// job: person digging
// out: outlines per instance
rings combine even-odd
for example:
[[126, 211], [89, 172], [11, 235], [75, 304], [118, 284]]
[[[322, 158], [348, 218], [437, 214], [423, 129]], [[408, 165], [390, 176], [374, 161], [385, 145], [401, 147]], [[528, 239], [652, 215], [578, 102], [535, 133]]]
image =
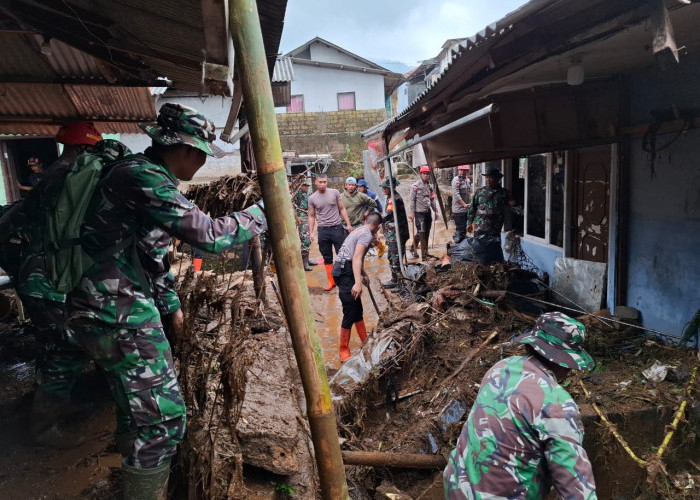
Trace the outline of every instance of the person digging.
[[579, 409], [569, 393], [560, 384], [572, 370], [585, 371], [592, 370], [596, 363], [584, 349], [585, 325], [559, 312], [549, 312], [538, 317], [535, 328], [516, 337], [513, 342], [526, 344], [528, 351], [525, 355], [508, 357], [496, 363], [484, 376], [476, 399], [443, 474], [445, 500], [483, 499], [511, 499], [534, 500], [549, 498], [550, 489], [556, 490], [559, 498], [570, 500], [595, 500], [597, 496], [592, 467], [583, 445], [584, 431]]
[[352, 231], [345, 240], [334, 261], [332, 275], [338, 288], [338, 294], [342, 305], [343, 315], [341, 324], [339, 353], [341, 362], [346, 361], [350, 356], [349, 343], [353, 324], [362, 343], [366, 340], [367, 335], [363, 317], [363, 308], [361, 298], [364, 284], [369, 286], [369, 279], [363, 268], [364, 260], [366, 254], [375, 239], [381, 223], [381, 216], [377, 213], [372, 213], [367, 218], [363, 226]]

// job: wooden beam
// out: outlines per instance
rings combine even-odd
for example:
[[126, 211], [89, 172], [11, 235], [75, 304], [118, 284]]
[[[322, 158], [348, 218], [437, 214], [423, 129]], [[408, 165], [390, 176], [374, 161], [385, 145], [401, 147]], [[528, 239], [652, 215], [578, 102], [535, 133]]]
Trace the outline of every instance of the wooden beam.
[[360, 451], [342, 451], [342, 456], [343, 460], [346, 465], [354, 465], [395, 468], [441, 469], [445, 467], [447, 463], [445, 459], [442, 455], [434, 455], [395, 453]]

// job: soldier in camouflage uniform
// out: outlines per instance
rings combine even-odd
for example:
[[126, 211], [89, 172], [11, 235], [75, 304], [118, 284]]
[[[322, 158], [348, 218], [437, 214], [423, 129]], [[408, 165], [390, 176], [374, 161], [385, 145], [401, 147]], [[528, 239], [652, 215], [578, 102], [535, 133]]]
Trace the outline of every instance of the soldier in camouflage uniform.
[[296, 213], [296, 218], [301, 246], [301, 254], [303, 262], [304, 271], [312, 271], [310, 265], [318, 265], [314, 262], [309, 262], [309, 251], [311, 242], [308, 218], [308, 200], [309, 196], [308, 192], [309, 186], [305, 181], [294, 195], [292, 200]]
[[557, 381], [565, 379], [570, 370], [591, 370], [596, 364], [582, 346], [585, 336], [585, 326], [560, 312], [542, 314], [538, 319], [534, 330], [526, 332], [513, 340], [528, 346], [528, 355], [508, 357], [495, 364], [484, 376], [479, 392], [443, 475], [445, 498], [452, 500], [544, 499], [553, 486], [560, 498], [570, 500], [596, 500], [595, 485], [591, 464], [582, 445], [584, 432], [578, 407], [570, 395]]
[[64, 424], [82, 410], [71, 404], [71, 392], [78, 377], [88, 362], [83, 350], [68, 341], [64, 330], [67, 317], [64, 294], [56, 290], [48, 275], [44, 242], [46, 217], [61, 189], [69, 167], [81, 153], [103, 145], [101, 135], [91, 122], [72, 122], [61, 126], [55, 140], [64, 145], [63, 152], [46, 170], [42, 180], [2, 221], [3, 232], [7, 231], [22, 248], [19, 264], [14, 277], [15, 287], [27, 314], [32, 322], [37, 343], [43, 349], [37, 360], [37, 378], [38, 386], [35, 392], [30, 423], [30, 431], [35, 442], [61, 447], [75, 445], [73, 436], [65, 433]]
[[173, 314], [173, 323], [181, 324], [183, 319], [167, 257], [172, 236], [206, 252], [220, 253], [265, 231], [268, 225], [259, 206], [212, 220], [177, 190], [178, 179], [188, 181], [205, 162], [207, 155], [222, 157], [224, 152], [214, 145], [214, 124], [191, 108], [169, 103], [161, 107], [156, 125], [140, 125], [152, 139], [152, 145], [142, 154], [132, 155], [110, 165], [88, 208], [81, 239], [83, 248], [95, 261], [68, 297], [71, 339], [82, 347], [106, 374], [118, 411], [118, 445], [123, 454], [122, 483], [125, 498], [157, 498], [165, 492], [171, 459], [184, 435], [186, 410], [175, 374], [170, 346], [164, 334], [161, 313]]
[[[402, 198], [396, 189], [400, 182], [392, 178], [391, 181], [394, 187], [395, 199], [391, 197], [390, 181], [386, 180], [380, 184], [386, 199], [386, 205], [385, 214], [383, 218], [383, 230], [388, 249], [388, 258], [390, 266], [392, 279], [388, 282], [381, 285], [386, 289], [393, 289], [397, 287], [398, 283], [398, 277], [401, 276], [400, 259], [397, 240], [399, 237], [403, 249], [409, 238], [409, 228], [404, 203]], [[399, 226], [397, 232], [394, 216], [394, 210], [396, 210]]]
[[497, 168], [490, 168], [484, 176], [486, 180], [486, 186], [477, 189], [473, 197], [467, 213], [467, 228], [474, 222], [474, 237], [482, 236], [495, 237], [500, 238], [500, 234], [504, 221], [506, 208], [515, 207], [515, 201], [510, 194], [508, 190], [500, 186], [500, 180], [503, 176]]

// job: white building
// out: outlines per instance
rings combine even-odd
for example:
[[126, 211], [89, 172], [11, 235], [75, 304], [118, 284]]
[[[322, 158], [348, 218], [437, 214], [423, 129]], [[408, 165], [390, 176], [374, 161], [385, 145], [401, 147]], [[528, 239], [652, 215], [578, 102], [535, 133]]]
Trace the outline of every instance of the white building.
[[291, 59], [295, 78], [291, 83], [291, 102], [289, 106], [276, 108], [278, 113], [293, 112], [304, 112], [308, 113], [342, 111], [355, 111], [386, 108], [386, 98], [402, 82], [402, 76], [348, 51], [323, 39], [317, 37], [284, 55]]

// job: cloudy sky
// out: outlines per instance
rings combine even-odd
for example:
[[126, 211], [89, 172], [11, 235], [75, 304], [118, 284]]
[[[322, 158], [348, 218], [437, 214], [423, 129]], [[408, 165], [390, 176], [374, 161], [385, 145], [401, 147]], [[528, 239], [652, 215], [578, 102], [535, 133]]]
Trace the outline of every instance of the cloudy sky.
[[362, 57], [376, 62], [397, 61], [413, 67], [421, 60], [431, 58], [438, 54], [444, 41], [448, 39], [470, 36], [524, 4], [524, 0], [288, 0], [286, 16], [280, 51], [285, 53], [318, 36], [344, 48]]

